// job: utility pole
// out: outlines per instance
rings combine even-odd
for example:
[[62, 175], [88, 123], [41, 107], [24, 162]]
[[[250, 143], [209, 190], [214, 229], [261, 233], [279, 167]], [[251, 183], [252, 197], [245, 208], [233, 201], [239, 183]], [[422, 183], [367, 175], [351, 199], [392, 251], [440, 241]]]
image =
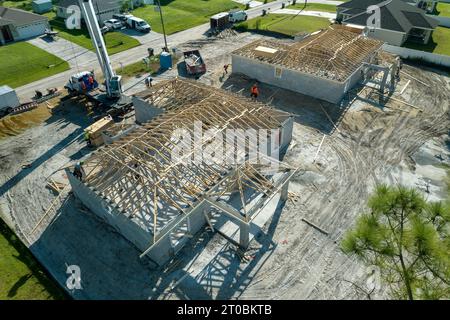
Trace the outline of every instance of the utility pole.
[[169, 52], [167, 51], [169, 50], [168, 48], [167, 39], [165, 30], [165, 26], [164, 24], [162, 11], [160, 3], [160, 0], [157, 0], [158, 9], [159, 11], [162, 25], [164, 38], [165, 46], [165, 51]]

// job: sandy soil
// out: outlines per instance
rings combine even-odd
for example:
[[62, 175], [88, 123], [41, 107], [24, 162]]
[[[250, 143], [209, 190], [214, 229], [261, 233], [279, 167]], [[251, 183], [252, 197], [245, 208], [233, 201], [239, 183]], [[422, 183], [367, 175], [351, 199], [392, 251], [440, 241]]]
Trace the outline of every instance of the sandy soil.
[[[261, 85], [261, 99], [275, 107], [291, 112], [296, 116], [292, 145], [285, 158], [287, 162], [302, 169], [290, 184], [291, 199], [278, 207], [274, 216], [252, 243], [245, 261], [238, 256], [234, 247], [219, 235], [206, 230], [197, 235], [167, 267], [154, 269], [146, 260], [139, 260], [137, 249], [97, 218], [69, 193], [62, 200], [37, 229], [33, 230], [56, 197], [46, 186], [46, 179], [53, 177], [64, 183], [64, 174], [53, 174], [69, 162], [79, 159], [91, 152], [85, 145], [80, 134], [90, 122], [82, 106], [69, 101], [42, 123], [11, 134], [13, 123], [9, 122], [8, 136], [0, 139], [0, 214], [30, 247], [32, 251], [62, 286], [66, 283], [66, 265], [76, 264], [81, 267], [83, 289], [70, 292], [78, 299], [118, 298], [141, 299], [264, 299], [368, 299], [365, 291], [373, 282], [371, 270], [340, 252], [339, 243], [346, 230], [351, 227], [359, 213], [364, 212], [367, 199], [377, 182], [400, 183], [419, 187], [431, 201], [445, 198], [443, 181], [449, 164], [449, 126], [450, 77], [431, 71], [405, 64], [404, 71], [428, 85], [422, 84], [403, 75], [394, 97], [412, 105], [390, 101], [384, 109], [375, 103], [357, 99], [351, 104], [336, 106], [271, 86]], [[246, 95], [253, 82], [240, 76], [223, 75], [223, 65], [231, 61], [229, 52], [261, 36], [242, 34], [212, 41], [204, 39], [187, 43], [179, 48], [200, 47], [208, 65], [208, 72], [200, 81]], [[384, 298], [386, 294], [382, 287], [377, 287], [370, 298]], [[303, 219], [313, 222], [328, 233], [323, 233], [307, 224]], [[0, 126], [0, 136], [5, 129]], [[409, 84], [400, 96], [408, 80]]]

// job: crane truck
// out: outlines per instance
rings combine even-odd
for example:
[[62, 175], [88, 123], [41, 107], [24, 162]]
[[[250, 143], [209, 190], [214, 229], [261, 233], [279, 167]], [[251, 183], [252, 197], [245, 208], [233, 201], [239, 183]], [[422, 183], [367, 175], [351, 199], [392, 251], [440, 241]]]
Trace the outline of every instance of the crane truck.
[[106, 47], [105, 43], [95, 12], [93, 5], [91, 0], [78, 0], [80, 8], [94, 47], [105, 81], [104, 86], [99, 84], [93, 71], [83, 71], [71, 76], [65, 87], [67, 89], [70, 96], [84, 96], [98, 108], [105, 109], [108, 115], [115, 116], [123, 114], [129, 111], [132, 107], [132, 101], [131, 97], [124, 95], [121, 82], [122, 77], [114, 72]]

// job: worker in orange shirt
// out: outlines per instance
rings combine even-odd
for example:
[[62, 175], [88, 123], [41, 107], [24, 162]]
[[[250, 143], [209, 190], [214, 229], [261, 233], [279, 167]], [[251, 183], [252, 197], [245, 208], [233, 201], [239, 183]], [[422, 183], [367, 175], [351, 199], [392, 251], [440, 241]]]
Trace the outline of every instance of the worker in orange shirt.
[[259, 90], [257, 86], [257, 84], [254, 84], [251, 88], [251, 97], [254, 101], [255, 100], [257, 99], [259, 94]]

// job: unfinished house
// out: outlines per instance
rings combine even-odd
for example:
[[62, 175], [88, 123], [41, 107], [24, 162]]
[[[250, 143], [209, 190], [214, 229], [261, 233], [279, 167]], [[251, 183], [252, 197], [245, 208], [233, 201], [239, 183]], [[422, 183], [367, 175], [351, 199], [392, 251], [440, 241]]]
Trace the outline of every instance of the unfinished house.
[[[201, 139], [180, 158], [172, 158], [174, 148], [195, 143], [195, 123], [200, 123], [204, 130], [212, 129], [218, 135], [229, 129], [278, 130], [276, 135], [258, 141], [259, 145], [277, 139], [282, 149], [291, 141], [293, 121], [291, 115], [228, 92], [186, 80], [176, 80], [160, 83], [136, 96], [136, 114], [140, 124], [121, 129], [116, 137], [89, 157], [83, 164], [83, 178], [79, 181], [68, 168], [68, 175], [74, 194], [92, 211], [104, 220], [138, 248], [142, 252], [141, 257], [147, 256], [158, 265], [166, 264], [189, 239], [206, 225], [218, 231], [226, 223], [234, 225], [223, 232], [231, 240], [243, 248], [248, 246], [252, 233], [252, 225], [269, 202], [286, 199], [289, 180], [298, 171], [275, 159], [271, 162], [270, 171], [263, 163], [255, 163], [246, 151], [237, 154], [235, 158], [243, 161], [208, 162], [204, 161], [190, 161], [197, 151], [219, 152], [220, 144], [212, 144], [212, 138]], [[188, 136], [187, 140], [174, 135], [174, 130], [181, 129]]]
[[364, 64], [375, 62], [377, 53], [383, 45], [381, 41], [368, 38], [358, 32], [338, 26], [333, 26], [328, 29], [311, 35], [298, 42], [285, 42], [266, 40], [256, 41], [233, 52], [232, 59], [233, 73], [240, 73], [262, 82], [304, 94], [333, 103], [339, 103], [347, 91], [362, 79]]

